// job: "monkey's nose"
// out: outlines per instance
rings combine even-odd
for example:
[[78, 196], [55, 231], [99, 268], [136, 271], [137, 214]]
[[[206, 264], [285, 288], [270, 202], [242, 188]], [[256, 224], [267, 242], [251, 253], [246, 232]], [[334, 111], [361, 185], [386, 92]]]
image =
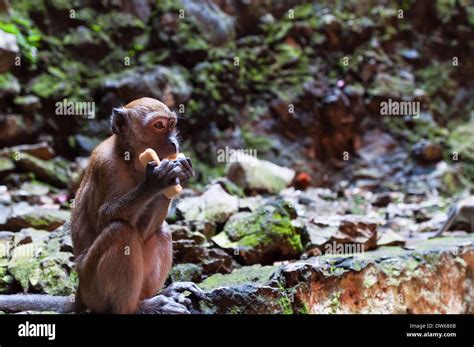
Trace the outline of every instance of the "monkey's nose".
[[174, 138], [169, 138], [169, 142], [174, 148], [177, 153], [179, 150], [179, 145], [177, 139], [173, 137]]

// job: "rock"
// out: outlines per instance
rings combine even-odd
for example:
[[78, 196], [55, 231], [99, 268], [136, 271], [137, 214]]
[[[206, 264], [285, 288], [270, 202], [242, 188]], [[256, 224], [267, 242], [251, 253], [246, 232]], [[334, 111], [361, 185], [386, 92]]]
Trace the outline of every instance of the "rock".
[[420, 55], [418, 51], [414, 49], [404, 49], [400, 50], [400, 55], [405, 59], [408, 61], [417, 61], [420, 59]]
[[173, 241], [174, 264], [191, 263], [198, 264], [202, 269], [202, 274], [205, 276], [217, 273], [228, 273], [238, 266], [232, 258], [232, 257], [222, 250], [217, 248], [212, 248], [205, 244], [200, 244], [193, 240], [182, 239], [182, 240]]
[[50, 232], [45, 230], [41, 230], [32, 228], [25, 228], [15, 233], [14, 240], [14, 242], [15, 246], [27, 244], [31, 243], [35, 243], [35, 244], [45, 240], [50, 236]]
[[63, 224], [70, 219], [70, 212], [63, 210], [40, 208], [36, 206], [31, 206], [24, 202], [13, 205], [12, 211], [4, 225], [0, 226], [1, 227], [8, 230], [17, 231], [23, 228], [27, 228], [31, 227], [37, 229], [42, 229], [50, 231], [55, 229]]
[[134, 15], [139, 18], [144, 22], [146, 22], [149, 18], [151, 14], [151, 10], [150, 6], [149, 1], [145, 0], [126, 0], [121, 2], [121, 9], [125, 12], [127, 12]]
[[375, 196], [375, 200], [373, 201], [372, 205], [378, 207], [385, 207], [389, 205], [392, 201], [392, 195], [389, 193], [382, 193]]
[[273, 194], [277, 194], [279, 192], [291, 183], [295, 175], [295, 171], [291, 169], [279, 166], [270, 162], [262, 160], [243, 154], [239, 154], [238, 158], [227, 167], [227, 177], [239, 186], [246, 190], [251, 191], [264, 192]]
[[51, 191], [51, 187], [49, 185], [42, 183], [38, 181], [31, 181], [27, 182], [23, 182], [20, 187], [19, 191], [15, 192], [15, 195], [20, 196], [43, 196], [47, 194]]
[[77, 147], [81, 152], [85, 154], [89, 154], [102, 142], [101, 139], [80, 134], [77, 134], [73, 136], [71, 141], [75, 144], [75, 148], [77, 144]]
[[443, 159], [443, 151], [442, 147], [438, 144], [436, 144], [426, 140], [421, 140], [413, 146], [412, 151], [413, 156], [419, 163], [424, 164], [437, 163]]
[[[20, 109], [22, 113], [30, 115], [33, 114], [41, 109], [41, 102], [39, 97], [35, 95], [27, 95], [23, 96], [17, 96], [14, 98], [14, 102]], [[49, 157], [43, 158], [45, 157], [39, 157], [42, 159], [49, 159]]]
[[0, 155], [4, 155], [13, 156], [17, 153], [26, 153], [40, 159], [44, 160], [48, 160], [52, 159], [55, 155], [53, 148], [46, 142], [42, 142], [34, 144], [26, 144], [5, 148], [0, 151]]
[[36, 292], [44, 293], [52, 295], [70, 295], [75, 292], [77, 283], [77, 275], [73, 270], [72, 253], [59, 251], [59, 241], [50, 240], [47, 243], [43, 241], [17, 246], [13, 251], [12, 257], [8, 263], [8, 270], [19, 283], [25, 293], [32, 289]]
[[256, 209], [264, 204], [264, 200], [262, 196], [260, 195], [256, 195], [258, 196], [240, 198], [239, 201], [239, 211], [255, 211]]
[[299, 256], [302, 251], [301, 237], [296, 231], [291, 222], [295, 212], [287, 203], [281, 200], [277, 200], [259, 208], [254, 212], [241, 212], [231, 217], [223, 229], [225, 230], [211, 239], [219, 246], [233, 252], [238, 259], [245, 264], [270, 264], [275, 261], [294, 258]]
[[8, 273], [8, 259], [10, 256], [11, 249], [13, 246], [13, 240], [15, 233], [3, 231], [0, 231], [0, 294], [5, 294], [11, 291], [14, 280], [13, 276]]
[[183, 68], [177, 66], [169, 68], [164, 66], [157, 66], [152, 70], [141, 68], [125, 69], [122, 73], [108, 75], [104, 78], [103, 89], [105, 93], [112, 93], [119, 99], [113, 102], [120, 101], [125, 104], [135, 99], [143, 97], [145, 95], [149, 97], [161, 100], [169, 107], [177, 107], [177, 105], [184, 103], [188, 100], [191, 94], [192, 88], [188, 81], [187, 74]]
[[172, 224], [168, 226], [170, 227], [172, 233], [172, 237], [173, 241], [184, 240], [192, 240], [196, 242], [197, 244], [201, 244], [205, 242], [206, 240], [206, 236], [200, 232], [196, 232], [192, 231], [190, 226], [188, 225], [176, 224]]
[[393, 231], [388, 229], [378, 234], [377, 247], [386, 246], [402, 246], [406, 244], [405, 238]]
[[21, 92], [21, 87], [20, 83], [16, 77], [12, 74], [8, 72], [7, 73], [1, 74], [0, 75], [0, 97], [2, 98], [6, 96], [15, 95]]
[[397, 142], [395, 140], [391, 135], [386, 133], [379, 129], [373, 129], [375, 130], [370, 130], [364, 133], [362, 140], [362, 148], [360, 149], [358, 154], [367, 162], [372, 162], [378, 158], [387, 154], [394, 150], [397, 146]]
[[233, 182], [231, 181], [226, 177], [220, 177], [216, 179], [215, 179], [210, 183], [213, 184], [220, 184], [225, 191], [231, 195], [232, 195], [236, 196], [240, 198], [244, 198], [246, 196], [245, 195], [242, 188], [238, 186]]
[[171, 270], [170, 275], [172, 282], [178, 282], [189, 281], [198, 283], [201, 282], [202, 272], [201, 267], [195, 264], [189, 263], [182, 264], [178, 264], [174, 266]]
[[415, 86], [413, 77], [411, 74], [401, 73], [397, 75], [382, 72], [375, 75], [374, 81], [368, 90], [368, 94], [373, 97], [377, 97], [384, 98], [385, 102], [388, 98], [399, 99], [403, 99], [404, 96], [410, 95], [414, 95]]
[[[249, 281], [250, 275], [236, 281], [234, 273], [222, 276], [212, 276], [200, 284], [209, 300], [196, 303], [197, 311], [204, 313], [255, 313], [264, 314], [287, 313], [301, 313], [324, 314], [332, 313], [371, 314], [399, 314], [403, 313], [426, 314], [440, 313], [447, 314], [474, 314], [474, 305], [469, 294], [473, 292], [474, 256], [474, 234], [463, 237], [434, 239], [416, 242], [412, 245], [412, 249], [403, 249], [399, 247], [385, 247], [359, 255], [349, 257], [319, 256], [284, 265], [277, 268], [255, 269], [256, 274], [253, 281]], [[248, 266], [234, 272], [245, 272]]]
[[217, 227], [215, 223], [206, 221], [198, 221], [194, 223], [192, 223], [193, 225], [194, 231], [195, 229], [197, 234], [198, 233], [205, 236], [206, 239], [210, 239], [211, 237], [215, 235]]
[[221, 46], [233, 39], [235, 35], [234, 22], [233, 18], [224, 13], [213, 1], [209, 0], [200, 1], [196, 0], [182, 0], [183, 7], [186, 15], [189, 15], [190, 17], [197, 25], [201, 34], [207, 41], [216, 46]]
[[[12, 201], [11, 195], [8, 191], [7, 186], [3, 185], [0, 185], [0, 204], [3, 205], [10, 205]], [[2, 224], [1, 220], [3, 220], [0, 217], [0, 224]]]
[[3, 177], [14, 171], [15, 166], [14, 162], [10, 159], [5, 157], [0, 157], [0, 177]]
[[377, 223], [362, 216], [350, 215], [338, 216], [319, 217], [306, 225], [309, 242], [306, 246], [306, 251], [310, 254], [345, 254], [360, 253], [375, 248], [377, 240]]
[[3, 73], [9, 70], [14, 63], [15, 57], [20, 55], [20, 51], [15, 35], [6, 32], [0, 29], [0, 73]]
[[15, 145], [16, 144], [23, 143], [26, 141], [32, 140], [34, 136], [43, 125], [45, 121], [38, 118], [31, 118], [18, 114], [0, 114], [0, 145], [3, 146]]
[[186, 198], [182, 200], [178, 203], [177, 208], [187, 221], [204, 221], [218, 223], [224, 223], [230, 216], [238, 211], [238, 198], [230, 195], [218, 184], [214, 184], [209, 187], [201, 196]]
[[246, 266], [227, 275], [216, 274], [208, 278], [198, 285], [202, 288], [207, 291], [206, 295], [208, 300], [200, 303], [200, 312], [207, 314], [239, 314], [243, 313], [250, 314], [279, 313], [286, 312], [291, 308], [289, 299], [284, 292], [276, 288], [265, 285], [276, 268], [273, 266], [266, 266], [255, 265], [251, 266]]
[[73, 180], [67, 168], [68, 163], [61, 160], [50, 160], [46, 161], [35, 157], [27, 153], [21, 153], [20, 160], [16, 161], [17, 165], [24, 170], [32, 172], [37, 176], [37, 178], [49, 183], [60, 188], [66, 188]]

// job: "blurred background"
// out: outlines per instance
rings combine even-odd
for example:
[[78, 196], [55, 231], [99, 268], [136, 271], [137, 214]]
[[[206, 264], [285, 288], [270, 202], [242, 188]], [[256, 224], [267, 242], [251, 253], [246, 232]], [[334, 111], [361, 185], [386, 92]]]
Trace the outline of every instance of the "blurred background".
[[[175, 264], [179, 265], [174, 278], [200, 282], [215, 273], [228, 273], [245, 265], [264, 264], [324, 253], [323, 245], [336, 238], [311, 222], [315, 216], [326, 215], [379, 217], [379, 236], [370, 233], [356, 241], [368, 250], [384, 245], [403, 245], [410, 239], [424, 239], [441, 225], [450, 206], [458, 197], [470, 194], [474, 181], [474, 4], [468, 0], [305, 1], [301, 0], [121, 0], [0, 0], [0, 226], [5, 232], [4, 241], [16, 238], [11, 248], [44, 237], [34, 230], [53, 231], [69, 219], [69, 210], [88, 156], [95, 146], [110, 135], [109, 120], [111, 109], [144, 96], [160, 99], [178, 114], [182, 151], [192, 158], [197, 174], [183, 195], [183, 203], [172, 208], [169, 221], [175, 224]], [[3, 292], [31, 291], [69, 294], [75, 286], [70, 242], [63, 230], [53, 238], [59, 242], [55, 252], [67, 254], [56, 273], [43, 264], [40, 274], [32, 270], [17, 271], [7, 256], [3, 268]], [[274, 204], [292, 233], [284, 239], [258, 240], [258, 250], [248, 239], [239, 245], [238, 227], [227, 222], [235, 213], [265, 214], [259, 207]], [[254, 150], [259, 159], [278, 165], [269, 167], [264, 161], [262, 171], [252, 173], [244, 166], [229, 171], [228, 162], [219, 160], [218, 152], [223, 149]], [[57, 114], [58, 102], [86, 102], [94, 106], [93, 117]], [[418, 104], [419, 114], [382, 115], [381, 104], [390, 101]], [[213, 198], [229, 209], [205, 215], [196, 205], [211, 210]], [[56, 280], [42, 278], [51, 270]], [[255, 215], [245, 223], [258, 224]], [[57, 278], [62, 278], [62, 287], [57, 291]], [[228, 196], [240, 198], [238, 206]]]

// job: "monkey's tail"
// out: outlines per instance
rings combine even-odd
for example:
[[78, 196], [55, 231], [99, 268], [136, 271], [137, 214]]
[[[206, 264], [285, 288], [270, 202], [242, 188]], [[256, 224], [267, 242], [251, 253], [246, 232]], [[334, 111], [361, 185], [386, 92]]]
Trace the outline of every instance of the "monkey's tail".
[[447, 219], [443, 225], [432, 237], [437, 237], [441, 235], [444, 232], [448, 230], [454, 221], [457, 215], [457, 211], [456, 208], [454, 208], [450, 210], [450, 211]]
[[0, 311], [9, 312], [15, 312], [32, 310], [35, 311], [52, 311], [62, 313], [71, 313], [75, 311], [75, 306], [74, 297], [57, 296], [38, 294], [12, 294], [10, 295], [0, 295]]

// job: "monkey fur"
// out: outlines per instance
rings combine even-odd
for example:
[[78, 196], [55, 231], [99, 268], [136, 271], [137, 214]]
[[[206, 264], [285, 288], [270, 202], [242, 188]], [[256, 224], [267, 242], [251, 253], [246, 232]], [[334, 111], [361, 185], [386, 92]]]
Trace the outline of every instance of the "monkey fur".
[[191, 301], [182, 295], [183, 290], [202, 298], [202, 293], [198, 287], [188, 282], [174, 283], [157, 295], [164, 284], [172, 265], [172, 244], [170, 231], [165, 221], [171, 200], [162, 194], [165, 190], [189, 179], [194, 175], [190, 159], [181, 157], [174, 160], [163, 159], [159, 164], [151, 160], [144, 169], [138, 156], [148, 148], [155, 150], [159, 158], [168, 158], [179, 153], [179, 145], [176, 136], [176, 115], [164, 104], [152, 98], [141, 98], [121, 107], [114, 109], [111, 118], [112, 135], [104, 141], [93, 151], [87, 168], [75, 198], [75, 206], [72, 213], [71, 232], [79, 282], [74, 301], [67, 297], [56, 297], [45, 295], [0, 295], [0, 309], [11, 312], [23, 310], [52, 310], [60, 312], [79, 311], [85, 309], [98, 313], [189, 313], [187, 306]]

